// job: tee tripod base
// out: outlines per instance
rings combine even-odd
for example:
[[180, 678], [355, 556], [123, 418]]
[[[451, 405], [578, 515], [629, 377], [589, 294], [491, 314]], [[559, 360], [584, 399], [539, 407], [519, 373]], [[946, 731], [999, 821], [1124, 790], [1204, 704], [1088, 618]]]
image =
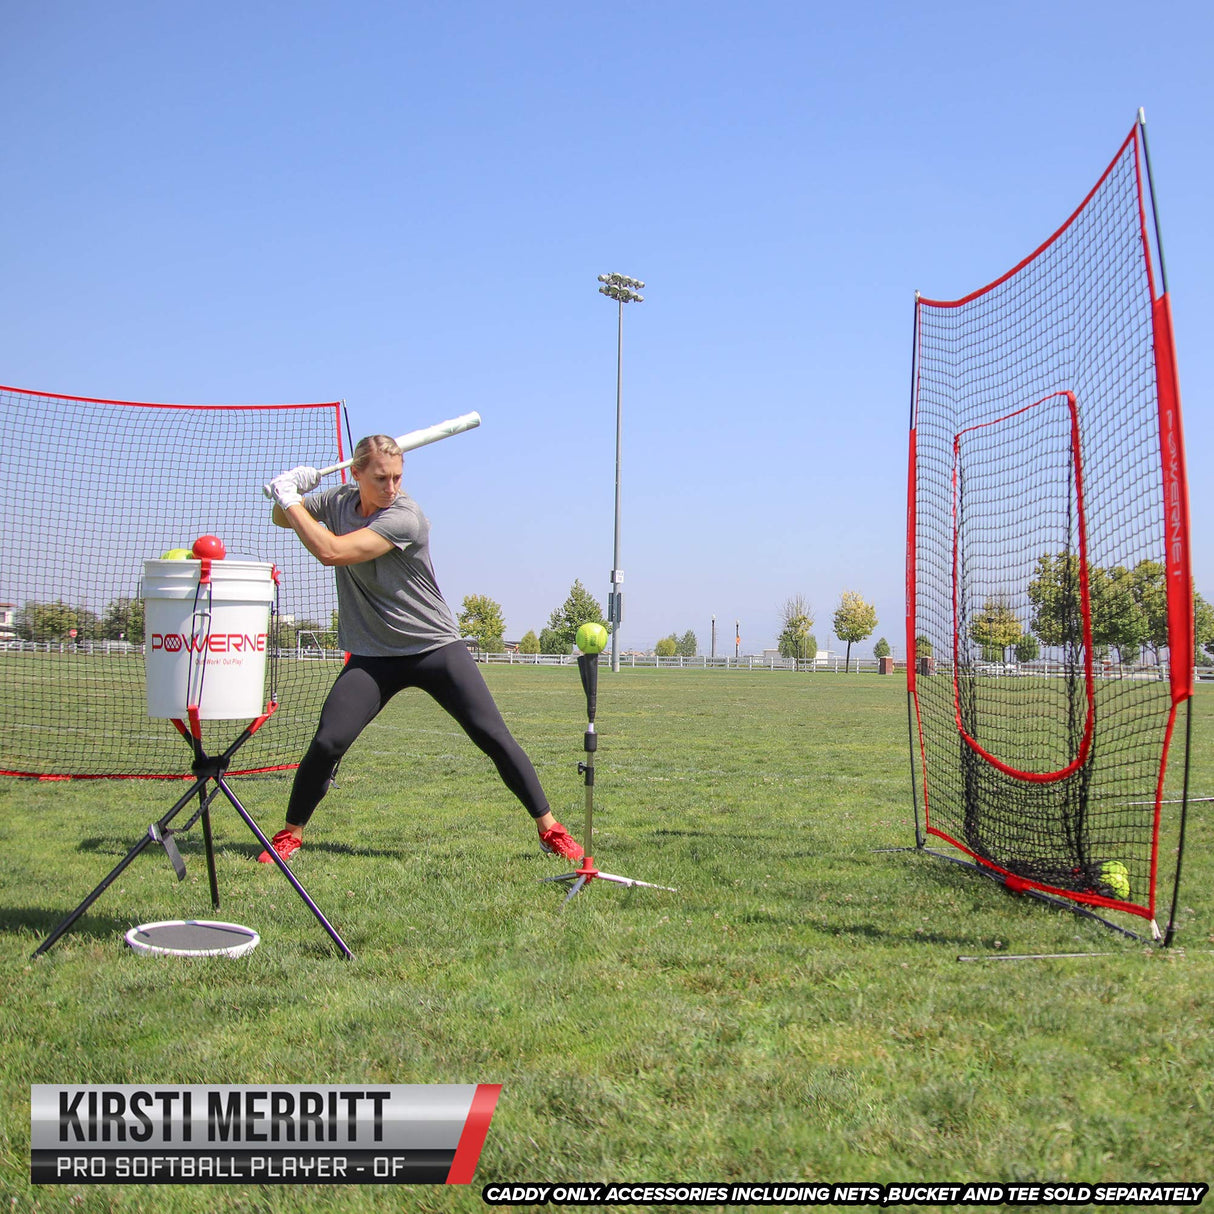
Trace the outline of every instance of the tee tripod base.
[[669, 892], [678, 892], [672, 887], [667, 887], [619, 875], [603, 872], [594, 867], [593, 856], [587, 855], [582, 860], [581, 867], [570, 872], [541, 879], [546, 882], [572, 882], [572, 886], [564, 901], [566, 903], [578, 894], [592, 880], [604, 880], [630, 887], [642, 887], [663, 890]]
[[585, 792], [585, 827], [584, 834], [586, 853], [579, 868], [569, 872], [541, 879], [542, 882], [571, 882], [571, 887], [562, 904], [566, 905], [592, 881], [603, 880], [631, 887], [640, 887], [676, 892], [674, 888], [655, 884], [601, 871], [594, 867], [594, 859], [590, 853], [593, 845], [593, 813], [594, 759], [597, 748], [596, 723], [598, 654], [584, 654], [578, 656], [578, 665], [587, 700], [588, 725], [584, 736], [585, 762], [578, 762], [578, 772], [584, 776]]
[[198, 795], [200, 807], [183, 829], [189, 829], [198, 818], [202, 819], [207, 864], [213, 909], [219, 909], [218, 885], [214, 860], [210, 818], [210, 803], [221, 793], [237, 812], [329, 936], [346, 958], [354, 957], [349, 948], [312, 900], [304, 888], [230, 788], [225, 778], [232, 756], [270, 716], [277, 706], [272, 704], [263, 715], [244, 729], [238, 738], [220, 755], [208, 756], [202, 747], [199, 723], [192, 712], [189, 731], [182, 721], [174, 720], [174, 724], [194, 749], [195, 759], [191, 769], [196, 780], [163, 817], [150, 825], [144, 836], [100, 883], [42, 943], [34, 952], [33, 957], [43, 954], [68, 930], [145, 848], [154, 843], [163, 847], [180, 882], [185, 876], [185, 866], [173, 837], [175, 832], [169, 823]]

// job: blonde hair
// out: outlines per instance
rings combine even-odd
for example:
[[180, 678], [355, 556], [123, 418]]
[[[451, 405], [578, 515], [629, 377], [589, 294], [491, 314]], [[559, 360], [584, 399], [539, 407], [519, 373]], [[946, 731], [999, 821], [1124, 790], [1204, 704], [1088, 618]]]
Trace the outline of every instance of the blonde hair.
[[374, 455], [399, 456], [404, 454], [394, 438], [381, 434], [361, 438], [355, 448], [351, 463], [352, 470], [360, 472], [366, 467]]

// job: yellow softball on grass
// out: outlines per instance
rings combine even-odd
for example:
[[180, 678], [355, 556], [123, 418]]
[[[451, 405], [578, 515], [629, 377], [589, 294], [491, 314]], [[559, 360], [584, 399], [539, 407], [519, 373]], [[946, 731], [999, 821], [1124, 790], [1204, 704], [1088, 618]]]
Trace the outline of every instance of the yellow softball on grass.
[[1100, 868], [1100, 878], [1102, 883], [1110, 892], [1112, 896], [1124, 901], [1130, 897], [1131, 890], [1128, 869], [1121, 861], [1105, 861]]

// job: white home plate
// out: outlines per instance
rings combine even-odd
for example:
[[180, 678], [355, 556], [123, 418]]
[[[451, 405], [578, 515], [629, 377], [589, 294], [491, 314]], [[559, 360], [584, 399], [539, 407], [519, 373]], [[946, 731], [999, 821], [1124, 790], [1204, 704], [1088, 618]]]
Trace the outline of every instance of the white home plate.
[[125, 941], [137, 951], [178, 956], [221, 956], [237, 957], [252, 951], [260, 941], [258, 933], [250, 928], [235, 924], [214, 921], [184, 920], [172, 920], [137, 926], [126, 932]]

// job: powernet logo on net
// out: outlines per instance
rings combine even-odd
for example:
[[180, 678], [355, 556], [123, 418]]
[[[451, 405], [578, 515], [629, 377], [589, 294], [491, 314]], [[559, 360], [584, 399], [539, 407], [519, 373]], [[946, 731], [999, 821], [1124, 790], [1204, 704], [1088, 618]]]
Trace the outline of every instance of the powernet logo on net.
[[31, 1182], [35, 1184], [204, 1183], [470, 1184], [501, 1089], [500, 1085], [432, 1085], [226, 1086], [158, 1085], [35, 1085], [31, 1087]]

